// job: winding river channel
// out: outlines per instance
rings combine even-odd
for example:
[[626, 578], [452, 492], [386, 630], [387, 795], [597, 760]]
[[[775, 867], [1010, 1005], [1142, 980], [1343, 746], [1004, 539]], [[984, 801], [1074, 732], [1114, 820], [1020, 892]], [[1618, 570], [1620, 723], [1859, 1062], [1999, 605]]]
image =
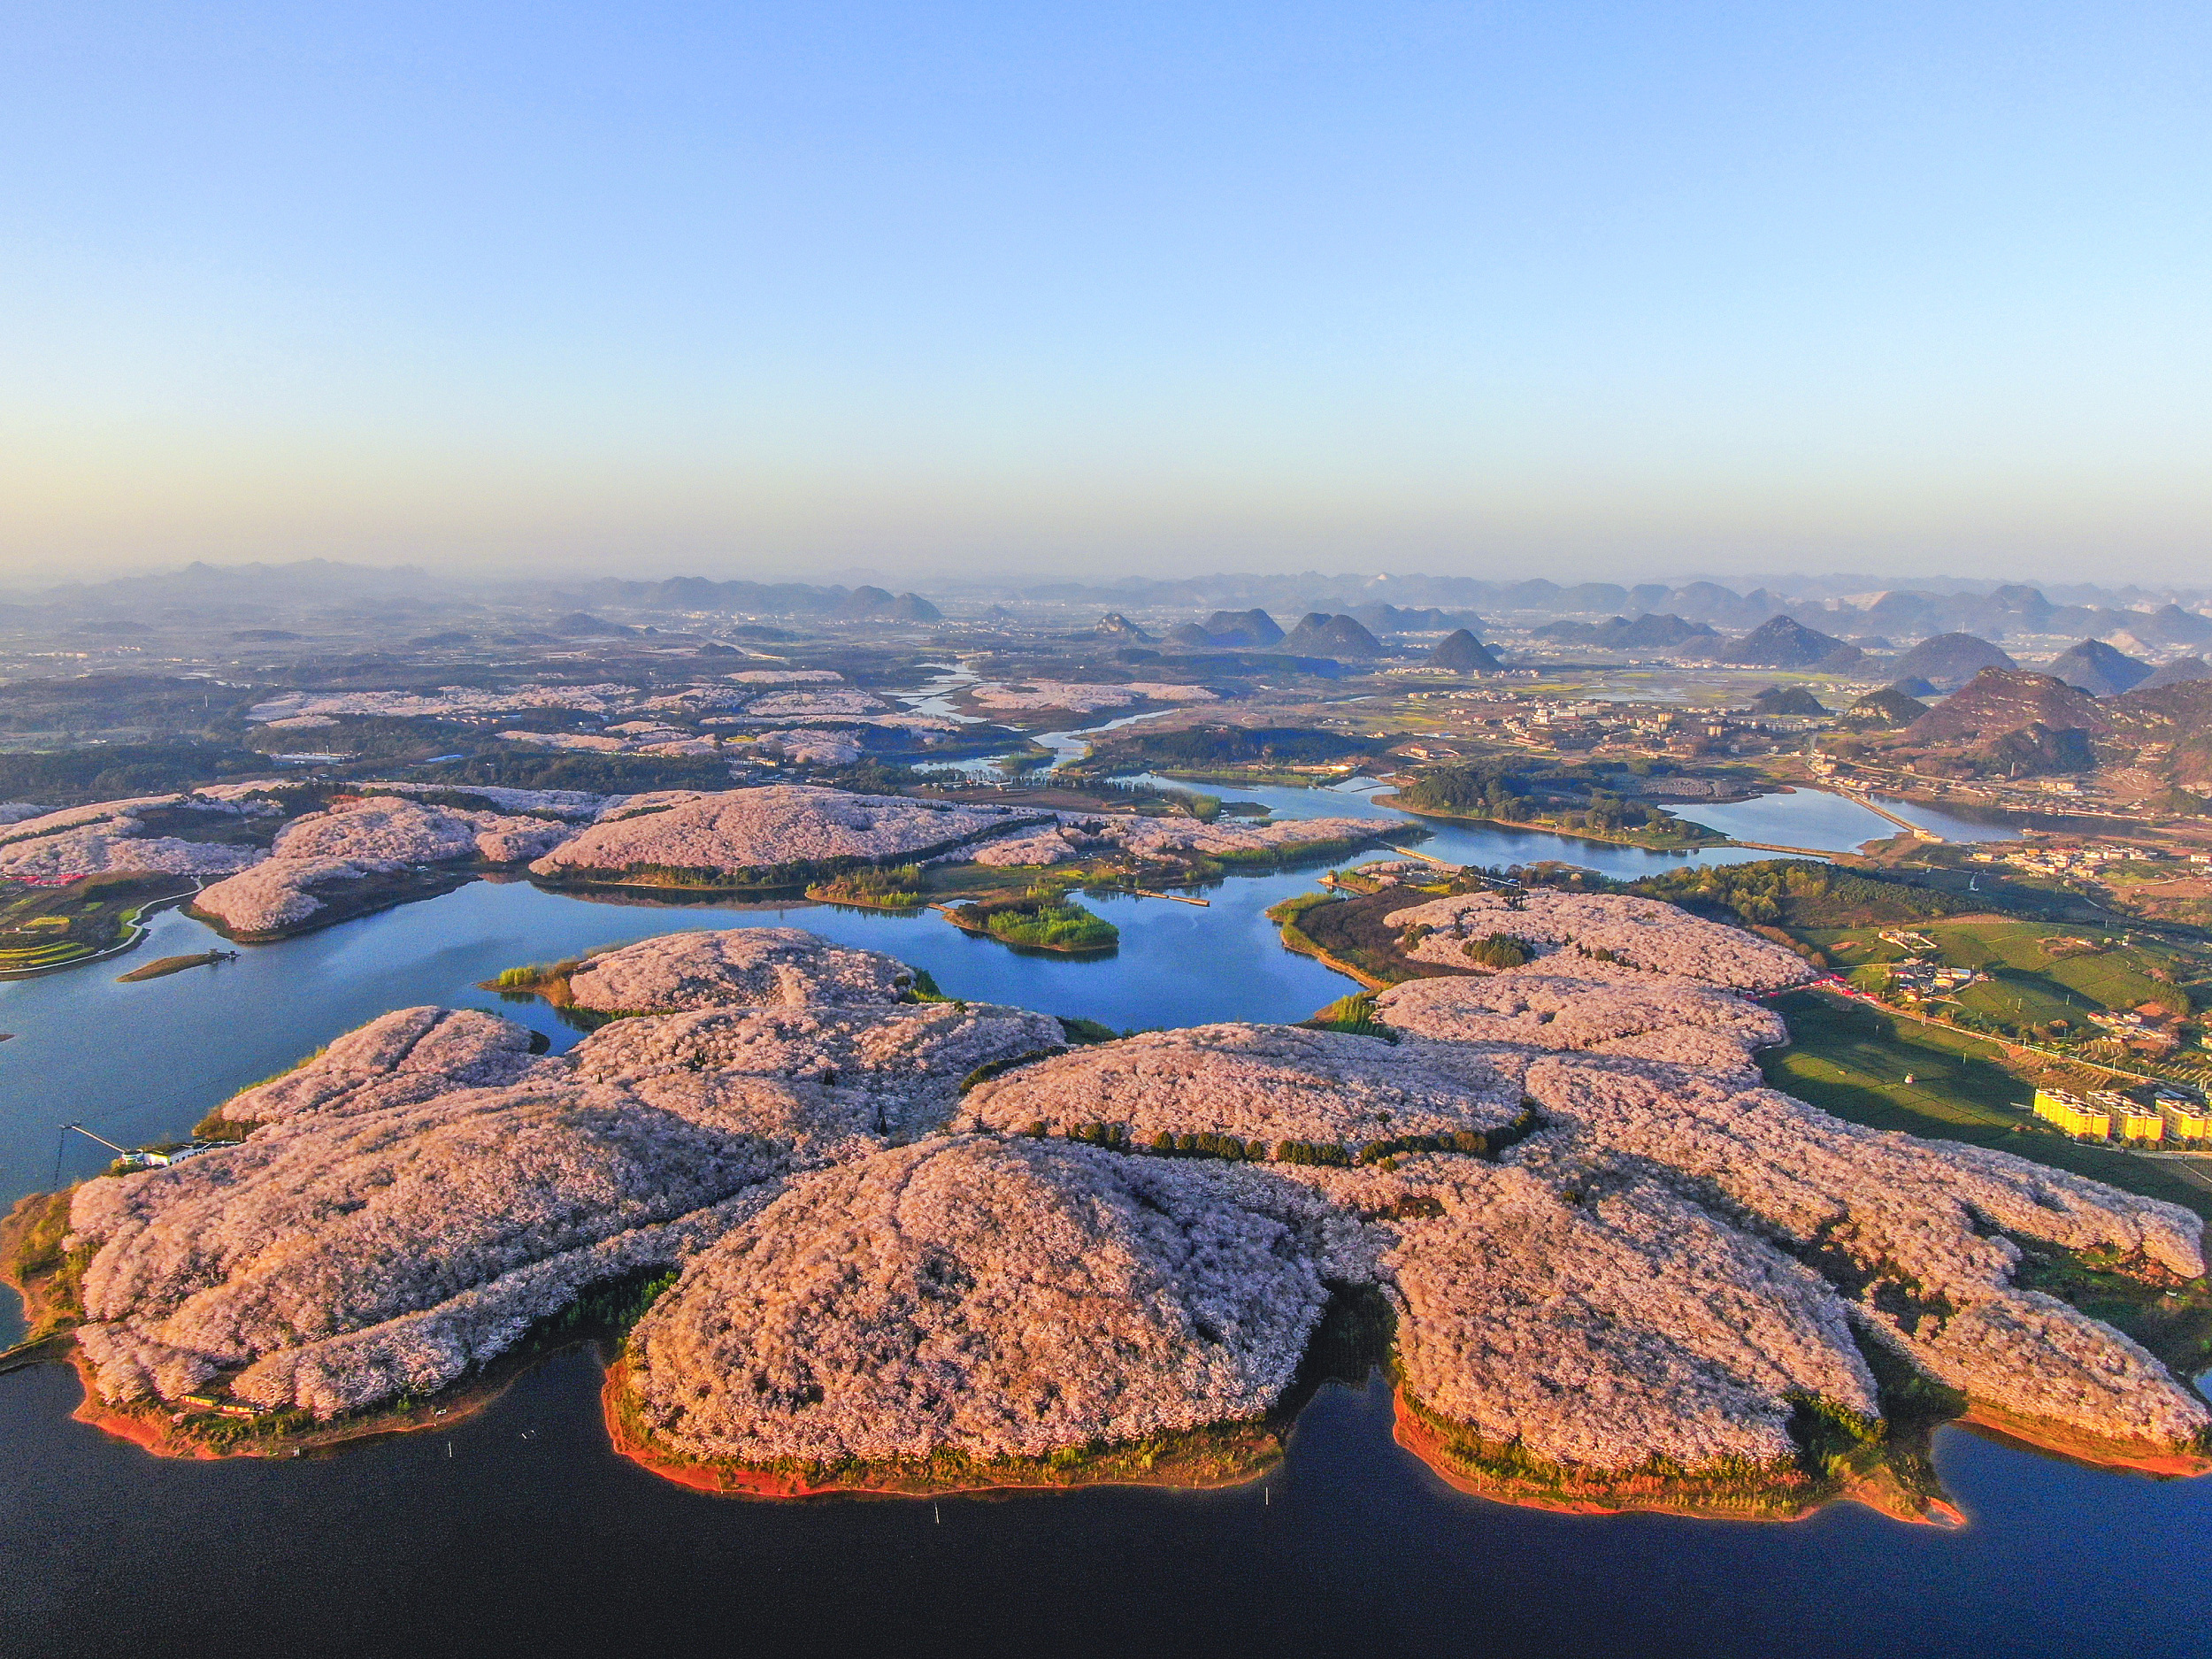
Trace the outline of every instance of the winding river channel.
[[[579, 1350], [529, 1371], [485, 1413], [438, 1432], [287, 1462], [165, 1463], [71, 1420], [77, 1379], [57, 1365], [0, 1376], [0, 1651], [33, 1655], [816, 1653], [1701, 1655], [2183, 1655], [2206, 1652], [2204, 1548], [2212, 1539], [2212, 1480], [2172, 1483], [2080, 1468], [1947, 1428], [1935, 1457], [1969, 1524], [1956, 1530], [1908, 1526], [1847, 1504], [1793, 1525], [1547, 1514], [1457, 1494], [1392, 1442], [1386, 1391], [1326, 1389], [1301, 1422], [1286, 1463], [1263, 1484], [1213, 1494], [1117, 1490], [919, 1502], [839, 1500], [775, 1504], [706, 1496], [658, 1479], [611, 1452], [598, 1410], [596, 1363]], [[1206, 908], [1134, 897], [1100, 902], [1123, 932], [1118, 953], [1087, 962], [1015, 953], [942, 921], [824, 908], [619, 905], [491, 881], [138, 986], [96, 969], [0, 986], [0, 1180], [7, 1197], [96, 1171], [104, 1153], [58, 1126], [74, 1118], [125, 1144], [183, 1132], [212, 1103], [383, 1010], [426, 1001], [497, 1010], [567, 1045], [575, 1035], [537, 1003], [505, 1004], [476, 986], [502, 968], [678, 928], [795, 924], [927, 967], [948, 991], [1129, 1026], [1299, 1018], [1349, 988], [1338, 975], [1283, 950], [1262, 911], [1311, 879], [1291, 872], [1216, 886]], [[1449, 860], [1500, 864], [1555, 856], [1632, 875], [1680, 858], [1454, 825], [1418, 846]], [[1856, 826], [1823, 795], [1767, 797], [1776, 841], [1825, 846]], [[1388, 811], [1351, 791], [1235, 790], [1298, 816]], [[155, 922], [146, 957], [208, 949], [209, 931], [175, 912]]]

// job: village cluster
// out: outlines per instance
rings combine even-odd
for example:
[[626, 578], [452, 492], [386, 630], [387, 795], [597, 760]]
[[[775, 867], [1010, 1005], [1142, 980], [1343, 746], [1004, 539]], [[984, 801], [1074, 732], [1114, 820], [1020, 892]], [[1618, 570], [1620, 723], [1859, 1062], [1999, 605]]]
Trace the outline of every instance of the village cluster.
[[[1440, 738], [1498, 741], [1530, 750], [1676, 758], [1770, 754], [1801, 745], [1804, 733], [1824, 729], [1833, 722], [1826, 718], [1760, 713], [1740, 708], [1699, 710], [1662, 703], [1596, 698], [1571, 699], [1494, 688], [1412, 692], [1406, 700], [1416, 710], [1441, 718]], [[1404, 750], [1417, 758], [1451, 758], [1430, 746]]]
[[2030, 842], [2020, 846], [1978, 850], [1968, 855], [1976, 863], [2003, 865], [2035, 874], [2063, 879], [2093, 879], [2118, 866], [2131, 864], [2171, 864], [2197, 869], [2212, 869], [2212, 853], [2185, 853], [2126, 844]]

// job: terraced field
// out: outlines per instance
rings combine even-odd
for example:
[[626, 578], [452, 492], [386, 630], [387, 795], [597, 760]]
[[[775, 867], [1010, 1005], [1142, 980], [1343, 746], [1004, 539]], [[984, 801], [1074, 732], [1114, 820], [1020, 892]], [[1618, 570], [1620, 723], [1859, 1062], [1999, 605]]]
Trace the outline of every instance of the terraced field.
[[190, 893], [194, 885], [187, 879], [134, 876], [88, 879], [55, 888], [9, 883], [0, 887], [0, 978], [25, 976], [65, 967], [124, 946], [135, 936], [142, 915], [149, 909]]

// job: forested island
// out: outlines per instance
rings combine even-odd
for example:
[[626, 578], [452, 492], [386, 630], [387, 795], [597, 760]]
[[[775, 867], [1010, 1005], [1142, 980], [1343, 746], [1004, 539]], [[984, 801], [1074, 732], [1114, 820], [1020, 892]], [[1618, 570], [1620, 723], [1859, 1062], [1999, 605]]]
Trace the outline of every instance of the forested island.
[[1111, 924], [1057, 891], [1049, 888], [1025, 895], [966, 903], [947, 910], [948, 917], [966, 931], [980, 933], [1010, 945], [1064, 953], [1085, 954], [1110, 949], [1118, 941], [1118, 930]]
[[1520, 756], [1425, 768], [1401, 784], [1388, 803], [1417, 814], [1480, 821], [1669, 850], [1724, 844], [1728, 839], [1665, 808], [1628, 797], [1621, 789], [1637, 780], [1625, 768], [1538, 764]]

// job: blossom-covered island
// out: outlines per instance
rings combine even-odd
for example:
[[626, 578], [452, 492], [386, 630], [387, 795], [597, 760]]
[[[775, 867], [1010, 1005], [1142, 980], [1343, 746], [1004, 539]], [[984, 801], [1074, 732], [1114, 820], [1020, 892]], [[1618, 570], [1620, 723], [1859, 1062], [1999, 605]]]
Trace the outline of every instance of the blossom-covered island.
[[1382, 1358], [1397, 1389], [1400, 1440], [1458, 1485], [1521, 1503], [1786, 1518], [1849, 1495], [1909, 1517], [1947, 1514], [1923, 1449], [1932, 1423], [1958, 1416], [2079, 1457], [2176, 1475], [2212, 1468], [2212, 1412], [2147, 1347], [2027, 1282], [2039, 1255], [2154, 1286], [2202, 1276], [2201, 1222], [2189, 1212], [1996, 1152], [1853, 1126], [1763, 1086], [1750, 1056], [1787, 1033], [1756, 996], [1806, 976], [1789, 952], [1647, 900], [1585, 895], [1421, 910], [1437, 941], [1516, 930], [1518, 965], [1399, 984], [1374, 999], [1370, 1033], [1240, 1023], [1085, 1043], [1080, 1026], [1024, 1010], [949, 1000], [892, 959], [779, 927], [670, 935], [565, 965], [565, 995], [603, 1023], [562, 1056], [492, 1015], [421, 1007], [389, 1013], [214, 1110], [202, 1131], [234, 1145], [25, 1201], [7, 1224], [6, 1264], [45, 1337], [73, 1345], [90, 1420], [165, 1454], [265, 1454], [429, 1423], [480, 1399], [549, 1343], [595, 1335], [610, 1343], [605, 1413], [617, 1446], [653, 1470], [705, 1489], [769, 1495], [1133, 1481], [1218, 1485], [1263, 1471], [1333, 1353]]
[[[188, 902], [192, 913], [237, 942], [260, 945], [452, 889], [483, 874], [524, 875], [549, 887], [667, 897], [807, 893], [827, 901], [900, 909], [918, 907], [924, 865], [970, 865], [987, 880], [964, 883], [953, 896], [1022, 895], [1041, 880], [1054, 902], [1068, 885], [1177, 882], [1334, 856], [1384, 839], [1391, 826], [1372, 818], [1262, 824], [980, 805], [788, 784], [606, 795], [580, 791], [281, 780], [221, 785], [33, 815], [0, 827], [0, 879], [54, 887], [96, 879], [167, 878], [145, 895], [150, 902]], [[1110, 942], [1113, 930], [1095, 919], [1082, 949]], [[55, 967], [96, 959], [88, 951], [55, 952]], [[134, 934], [102, 954], [129, 949]]]

